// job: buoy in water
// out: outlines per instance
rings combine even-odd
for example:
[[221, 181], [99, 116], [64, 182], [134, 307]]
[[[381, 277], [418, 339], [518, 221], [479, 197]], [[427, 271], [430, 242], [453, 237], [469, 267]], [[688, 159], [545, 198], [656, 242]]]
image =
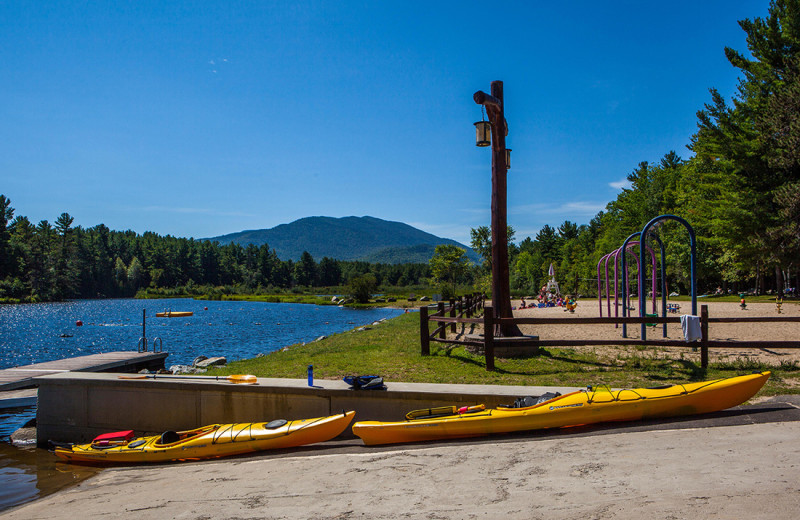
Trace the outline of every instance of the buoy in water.
[[76, 322], [76, 326], [79, 326], [77, 327], [83, 326], [83, 322], [81, 320], [77, 320]]
[[204, 310], [207, 311], [208, 309], [208, 307], [204, 307]]

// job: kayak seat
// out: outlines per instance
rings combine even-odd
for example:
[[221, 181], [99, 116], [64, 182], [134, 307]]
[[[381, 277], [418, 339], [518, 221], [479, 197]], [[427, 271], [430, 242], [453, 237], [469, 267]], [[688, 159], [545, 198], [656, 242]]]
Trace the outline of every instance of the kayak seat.
[[171, 444], [177, 442], [181, 440], [179, 434], [174, 431], [165, 431], [161, 436], [159, 440], [158, 444]]

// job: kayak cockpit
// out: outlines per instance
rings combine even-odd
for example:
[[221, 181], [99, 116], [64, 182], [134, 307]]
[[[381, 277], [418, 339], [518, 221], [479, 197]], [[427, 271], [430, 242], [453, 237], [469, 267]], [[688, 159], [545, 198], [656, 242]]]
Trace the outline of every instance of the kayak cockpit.
[[155, 441], [153, 445], [159, 447], [170, 447], [178, 444], [183, 443], [217, 430], [221, 425], [216, 424], [197, 429], [178, 432], [170, 430], [163, 432], [159, 438]]

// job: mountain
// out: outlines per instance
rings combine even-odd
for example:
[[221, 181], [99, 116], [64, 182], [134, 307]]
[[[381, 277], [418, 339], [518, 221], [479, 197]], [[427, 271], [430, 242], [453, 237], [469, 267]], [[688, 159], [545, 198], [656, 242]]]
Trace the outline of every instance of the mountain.
[[324, 257], [342, 260], [360, 260], [375, 263], [393, 263], [427, 262], [433, 254], [436, 245], [452, 244], [465, 249], [469, 258], [476, 263], [478, 255], [466, 246], [450, 239], [441, 238], [403, 223], [384, 220], [368, 216], [360, 217], [353, 216], [340, 218], [317, 216], [303, 218], [287, 224], [282, 224], [270, 229], [250, 230], [204, 239], [218, 242], [223, 245], [231, 243], [262, 245], [266, 243], [283, 260], [298, 260], [305, 250], [317, 261]]

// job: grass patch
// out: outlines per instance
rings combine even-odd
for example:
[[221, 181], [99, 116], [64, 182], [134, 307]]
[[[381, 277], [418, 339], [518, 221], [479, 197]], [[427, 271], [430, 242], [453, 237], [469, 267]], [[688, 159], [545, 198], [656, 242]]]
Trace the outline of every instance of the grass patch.
[[593, 349], [542, 349], [541, 355], [525, 359], [497, 359], [495, 372], [486, 372], [484, 358], [467, 352], [463, 347], [446, 348], [431, 344], [431, 356], [421, 356], [419, 342], [419, 316], [414, 313], [387, 320], [364, 331], [351, 330], [304, 345], [293, 345], [283, 350], [253, 359], [236, 361], [214, 371], [215, 375], [252, 374], [262, 377], [306, 379], [308, 364], [314, 365], [315, 377], [319, 379], [340, 379], [344, 376], [374, 374], [382, 376], [388, 381], [431, 383], [554, 386], [582, 386], [604, 384], [614, 387], [640, 387], [668, 383], [680, 383], [735, 376], [755, 371], [772, 370], [773, 375], [761, 393], [765, 395], [800, 393], [800, 366], [796, 363], [781, 363], [774, 366], [747, 360], [711, 364], [707, 371], [699, 368], [699, 354], [682, 353], [678, 358], [665, 357], [663, 350], [655, 347], [625, 352], [621, 349], [612, 355], [601, 355]]

